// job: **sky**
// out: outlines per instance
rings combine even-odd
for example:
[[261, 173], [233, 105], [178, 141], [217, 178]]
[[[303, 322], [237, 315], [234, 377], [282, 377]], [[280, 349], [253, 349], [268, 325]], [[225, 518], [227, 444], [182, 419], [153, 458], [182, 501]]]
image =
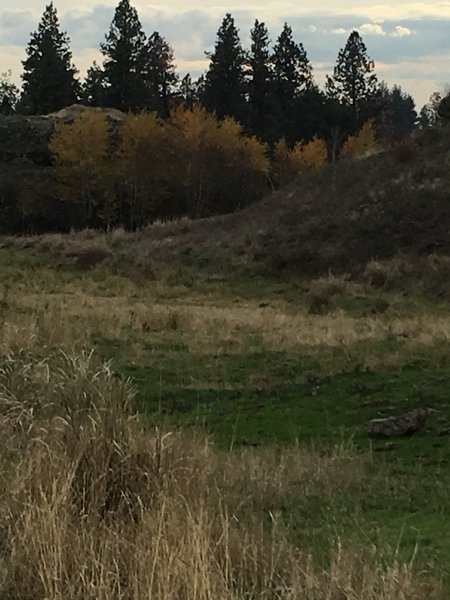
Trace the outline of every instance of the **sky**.
[[[273, 42], [278, 36], [285, 21], [292, 27], [296, 41], [302, 42], [313, 65], [316, 82], [322, 85], [327, 74], [332, 72], [339, 49], [343, 47], [349, 34], [355, 29], [359, 31], [367, 46], [369, 56], [376, 62], [376, 74], [390, 85], [400, 84], [404, 90], [413, 95], [419, 108], [427, 101], [432, 92], [445, 89], [450, 82], [450, 0], [413, 2], [398, 0], [378, 4], [372, 0], [261, 0], [257, 2], [248, 1], [223, 4], [205, 0], [173, 0], [169, 3], [158, 0], [133, 0], [144, 29], [148, 35], [158, 30], [173, 46], [179, 72], [196, 76], [207, 68], [205, 53], [213, 48], [217, 30], [226, 11], [233, 13], [244, 47], [248, 46], [249, 32], [256, 18], [267, 23]], [[118, 0], [79, 0], [75, 5], [72, 0], [53, 0], [59, 15], [61, 26], [69, 35], [75, 64], [83, 77], [92, 60], [101, 61], [99, 45], [110, 25]], [[32, 33], [36, 28], [46, 4], [40, 0], [0, 0], [0, 73], [12, 70], [14, 82], [20, 83], [21, 62], [25, 57], [25, 47]]]

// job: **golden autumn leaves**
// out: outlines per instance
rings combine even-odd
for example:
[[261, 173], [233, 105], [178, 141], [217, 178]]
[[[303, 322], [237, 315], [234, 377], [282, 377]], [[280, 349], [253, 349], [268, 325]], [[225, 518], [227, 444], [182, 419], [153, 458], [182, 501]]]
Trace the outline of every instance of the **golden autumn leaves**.
[[[120, 128], [111, 128], [102, 112], [93, 110], [85, 111], [70, 124], [58, 123], [49, 145], [54, 158], [55, 178], [59, 198], [73, 204], [81, 214], [86, 225], [91, 226], [95, 220], [109, 226], [119, 222], [133, 229], [142, 226], [151, 219], [186, 214], [192, 217], [233, 211], [246, 205], [264, 195], [270, 177], [278, 185], [283, 185], [300, 174], [320, 169], [328, 159], [328, 150], [325, 141], [318, 138], [290, 149], [283, 139], [273, 148], [271, 160], [269, 147], [255, 137], [247, 136], [238, 122], [230, 118], [221, 121], [200, 106], [195, 106], [192, 110], [180, 107], [174, 110], [169, 121], [163, 123], [154, 112], [129, 115]], [[369, 122], [355, 138], [349, 138], [344, 147], [345, 156], [356, 156], [376, 147], [374, 126]]]
[[269, 169], [268, 148], [256, 138], [245, 136], [242, 127], [232, 119], [218, 120], [201, 107], [195, 107], [191, 110], [180, 107], [173, 111], [170, 121], [164, 123], [153, 113], [142, 113], [129, 116], [119, 130], [110, 129], [102, 112], [86, 111], [70, 125], [61, 123], [57, 125], [50, 143], [50, 149], [54, 157], [55, 175], [60, 197], [81, 207], [88, 225], [95, 213], [107, 225], [113, 224], [119, 215], [132, 228], [142, 226], [151, 218], [187, 214], [193, 217], [234, 210], [261, 196], [266, 186]]

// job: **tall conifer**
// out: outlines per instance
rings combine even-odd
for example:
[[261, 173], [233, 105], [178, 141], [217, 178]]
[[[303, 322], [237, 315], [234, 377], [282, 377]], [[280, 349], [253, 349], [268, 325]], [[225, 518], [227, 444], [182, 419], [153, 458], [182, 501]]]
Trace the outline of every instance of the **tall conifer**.
[[273, 84], [272, 86], [273, 79], [270, 58], [270, 42], [268, 30], [265, 24], [256, 20], [253, 28], [250, 33], [251, 41], [251, 47], [248, 59], [248, 84], [249, 100], [251, 115], [252, 131], [264, 139], [270, 140], [271, 136], [272, 126]]
[[166, 118], [170, 115], [170, 99], [173, 94], [176, 85], [178, 81], [174, 59], [173, 50], [169, 44], [158, 32], [154, 32], [149, 39], [146, 48], [146, 58], [143, 76], [147, 87], [146, 108], [157, 111], [161, 117]]
[[120, 0], [115, 12], [113, 20], [105, 41], [101, 46], [101, 50], [105, 58], [103, 66], [105, 79], [107, 103], [112, 107], [125, 111], [142, 109], [145, 105], [146, 93], [145, 81], [141, 75], [144, 70], [146, 57], [146, 37], [143, 31], [136, 9], [130, 5], [129, 0]]
[[211, 62], [206, 76], [203, 96], [202, 100], [206, 108], [215, 112], [219, 118], [230, 116], [242, 120], [245, 110], [245, 76], [244, 71], [245, 55], [240, 42], [239, 33], [232, 16], [228, 13], [225, 17], [218, 32], [214, 51], [209, 55]]
[[292, 29], [286, 22], [275, 46], [272, 58], [273, 62], [274, 76], [276, 88], [276, 92], [282, 106], [286, 107], [297, 97], [312, 86], [313, 81], [312, 76], [312, 68], [306, 52], [302, 44], [294, 42]]
[[78, 100], [79, 86], [76, 76], [77, 71], [72, 63], [72, 56], [69, 45], [70, 41], [66, 34], [60, 30], [57, 12], [54, 6], [51, 2], [45, 9], [43, 16], [38, 26], [38, 30], [31, 35], [31, 39], [26, 49], [27, 57], [23, 64], [23, 91], [19, 106], [21, 111], [30, 114], [46, 114], [60, 109]]
[[374, 72], [374, 61], [369, 58], [366, 46], [358, 32], [354, 30], [349, 37], [345, 46], [339, 53], [332, 77], [328, 77], [326, 87], [329, 96], [337, 100], [342, 104], [352, 108], [355, 118], [360, 117], [360, 113], [366, 108], [369, 101], [375, 96], [378, 86], [377, 76]]

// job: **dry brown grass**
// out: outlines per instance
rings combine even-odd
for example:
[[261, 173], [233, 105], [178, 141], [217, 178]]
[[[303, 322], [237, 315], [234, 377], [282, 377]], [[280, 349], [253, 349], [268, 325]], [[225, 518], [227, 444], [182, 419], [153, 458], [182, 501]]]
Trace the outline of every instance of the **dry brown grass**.
[[292, 546], [288, 524], [279, 513], [269, 510], [294, 493], [298, 503], [310, 495], [325, 494], [331, 506], [335, 493], [365, 485], [369, 464], [346, 447], [324, 456], [297, 447], [286, 451], [248, 450], [239, 455], [217, 453], [205, 439], [188, 432], [162, 432], [144, 429], [132, 410], [133, 390], [129, 383], [114, 376], [107, 365], [99, 364], [91, 354], [49, 356], [45, 359], [25, 352], [9, 356], [0, 372], [0, 525], [2, 548], [0, 571], [0, 598], [12, 600], [76, 599], [133, 600], [152, 598], [164, 600], [240, 600], [244, 598], [330, 600], [418, 600], [444, 597], [437, 582], [428, 582], [414, 572], [413, 565], [383, 558], [376, 549], [346, 548], [330, 539], [330, 565], [322, 568], [306, 550]]
[[425, 257], [416, 258], [413, 260], [406, 257], [400, 257], [385, 261], [373, 261], [369, 262], [364, 271], [364, 278], [371, 285], [375, 287], [389, 289], [395, 289], [407, 287], [414, 287], [442, 293], [448, 293], [449, 289], [450, 271], [450, 257], [436, 254], [432, 254]]
[[255, 302], [235, 303], [222, 306], [206, 299], [198, 298], [198, 303], [192, 298], [187, 302], [182, 298], [168, 302], [155, 298], [136, 297], [131, 286], [123, 296], [102, 296], [100, 289], [94, 295], [93, 290], [36, 294], [33, 289], [11, 294], [14, 299], [0, 324], [0, 353], [5, 354], [12, 348], [37, 348], [46, 345], [68, 348], [88, 346], [92, 336], [101, 336], [108, 339], [120, 339], [128, 335], [129, 351], [150, 339], [182, 340], [192, 352], [207, 353], [232, 344], [235, 351], [248, 351], [248, 336], [268, 350], [284, 350], [302, 346], [313, 348], [350, 346], [363, 342], [377, 342], [393, 336], [404, 341], [407, 346], [431, 346], [437, 342], [450, 340], [450, 318], [447, 314], [424, 311], [410, 316], [390, 314], [356, 317], [342, 311], [321, 315], [310, 314], [306, 311], [293, 311], [289, 306], [261, 307]]
[[330, 273], [327, 277], [323, 277], [313, 280], [309, 287], [309, 291], [310, 313], [321, 314], [327, 313], [334, 298], [342, 296], [349, 292], [350, 288], [354, 289], [356, 284], [350, 284], [348, 275], [340, 276], [339, 277]]

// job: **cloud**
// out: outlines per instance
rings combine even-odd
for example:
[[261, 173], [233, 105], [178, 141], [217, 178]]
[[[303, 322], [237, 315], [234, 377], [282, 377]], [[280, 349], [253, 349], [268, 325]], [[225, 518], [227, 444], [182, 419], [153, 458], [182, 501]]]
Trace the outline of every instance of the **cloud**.
[[36, 26], [35, 16], [31, 10], [6, 10], [1, 12], [0, 13], [0, 42], [1, 46], [16, 45], [21, 46], [25, 46], [29, 39], [30, 33]]
[[397, 38], [407, 37], [413, 35], [413, 31], [407, 27], [402, 27], [404, 26], [397, 25], [394, 30], [391, 34], [392, 37], [399, 37]]
[[364, 35], [371, 35], [384, 36], [387, 34], [386, 33], [381, 25], [373, 23], [366, 23], [364, 24], [358, 28], [360, 33]]
[[[448, 31], [450, 26], [450, 1], [427, 1], [408, 3], [391, 0], [390, 4], [374, 4], [372, 0], [344, 0], [334, 3], [330, 0], [305, 0], [300, 4], [291, 0], [262, 0], [257, 4], [221, 5], [205, 0], [173, 0], [169, 7], [164, 0], [132, 0], [136, 6], [145, 31], [148, 35], [157, 30], [172, 44], [179, 70], [183, 73], [190, 71], [194, 77], [204, 71], [207, 65], [204, 52], [212, 49], [224, 12], [231, 10], [238, 24], [243, 45], [249, 48], [249, 32], [256, 17], [266, 21], [273, 41], [277, 39], [285, 20], [291, 25], [296, 40], [303, 43], [316, 70], [316, 78], [319, 83], [332, 71], [338, 52], [344, 45], [351, 31], [357, 29], [362, 35], [368, 48], [369, 56], [375, 60], [377, 72], [393, 84], [396, 77], [406, 90], [415, 94], [419, 103], [424, 102], [439, 83], [450, 77], [450, 64]], [[74, 60], [82, 76], [94, 59], [101, 62], [99, 46], [109, 28], [117, 0], [99, 0], [98, 5], [92, 0], [79, 0], [76, 10], [67, 0], [57, 0], [62, 29], [67, 31], [71, 39]], [[20, 60], [24, 58], [30, 32], [36, 30], [43, 7], [36, 11], [36, 0], [20, 0], [20, 8], [0, 9], [0, 73], [12, 67], [17, 82], [21, 69]]]
[[[416, 59], [408, 59], [393, 63], [378, 63], [377, 70], [381, 78], [385, 79], [390, 85], [397, 83], [401, 85], [403, 89], [409, 92], [414, 92], [416, 103], [419, 108], [427, 102], [432, 92], [439, 90], [444, 90], [449, 80], [441, 65], [446, 65], [450, 68], [450, 49], [447, 52], [427, 55]], [[450, 70], [446, 70], [448, 74]]]

